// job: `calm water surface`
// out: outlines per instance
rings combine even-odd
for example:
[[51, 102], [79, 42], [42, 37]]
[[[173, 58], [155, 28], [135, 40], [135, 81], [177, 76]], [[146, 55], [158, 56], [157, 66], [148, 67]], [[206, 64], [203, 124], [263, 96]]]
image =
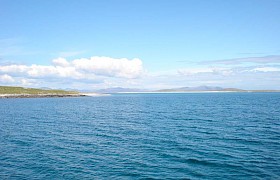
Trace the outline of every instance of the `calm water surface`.
[[280, 93], [199, 93], [195, 94], [122, 94], [103, 97], [73, 98], [5, 99], [0, 99], [0, 179], [143, 179], [147, 178], [158, 179], [280, 179]]

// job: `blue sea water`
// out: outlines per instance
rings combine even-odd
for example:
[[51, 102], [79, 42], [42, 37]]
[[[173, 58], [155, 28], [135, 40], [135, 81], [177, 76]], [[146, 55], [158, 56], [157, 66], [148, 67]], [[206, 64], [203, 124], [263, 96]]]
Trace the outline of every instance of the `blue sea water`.
[[159, 179], [280, 179], [280, 93], [187, 93], [185, 94], [122, 94], [103, 97], [66, 98], [0, 99], [0, 179]]

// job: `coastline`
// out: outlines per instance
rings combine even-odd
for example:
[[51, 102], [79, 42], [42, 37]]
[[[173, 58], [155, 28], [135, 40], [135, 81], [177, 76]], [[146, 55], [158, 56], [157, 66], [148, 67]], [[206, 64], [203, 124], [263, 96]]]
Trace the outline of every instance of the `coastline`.
[[98, 97], [107, 96], [111, 96], [111, 94], [100, 93], [96, 93], [93, 92], [89, 93], [81, 93], [82, 95], [92, 97]]
[[70, 97], [68, 98], [75, 97], [95, 97], [110, 96], [113, 94], [168, 94], [193, 93], [271, 93], [280, 92], [280, 91], [251, 91], [247, 90], [249, 91], [177, 91], [171, 92], [165, 91], [167, 92], [161, 91], [163, 92], [157, 91], [137, 92], [120, 92], [107, 94], [97, 93], [89, 93], [69, 94], [0, 94], [0, 99], [15, 98], [61, 98]]
[[114, 94], [172, 94], [189, 93], [279, 93], [280, 91], [280, 90], [245, 90], [243, 91], [154, 91], [138, 92], [123, 92], [111, 93]]
[[175, 93], [173, 94], [184, 93], [234, 93], [239, 91], [172, 91], [174, 92], [170, 91], [148, 91], [146, 92], [119, 92], [115, 94], [138, 94], [136, 93], [141, 94], [171, 94]]
[[0, 99], [3, 98], [54, 98], [71, 97], [86, 97], [86, 95], [82, 94], [0, 94]]

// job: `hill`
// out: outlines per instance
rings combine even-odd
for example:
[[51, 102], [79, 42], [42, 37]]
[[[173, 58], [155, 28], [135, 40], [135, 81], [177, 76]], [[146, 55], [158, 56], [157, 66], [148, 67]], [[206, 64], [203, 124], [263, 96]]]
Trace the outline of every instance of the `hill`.
[[76, 91], [54, 90], [52, 89], [47, 90], [45, 89], [28, 88], [20, 87], [4, 86], [0, 86], [0, 98], [29, 98], [48, 97], [76, 97], [85, 96]]
[[28, 88], [20, 87], [4, 86], [0, 86], [0, 94], [30, 94], [34, 95], [43, 94], [78, 94], [79, 92], [74, 91], [56, 90], [51, 89], [49, 90], [44, 89]]
[[205, 91], [225, 91], [242, 92], [247, 90], [238, 89], [234, 88], [225, 88], [214, 86], [199, 86], [197, 87], [183, 87], [179, 88], [165, 89], [158, 90], [155, 92], [188, 92]]

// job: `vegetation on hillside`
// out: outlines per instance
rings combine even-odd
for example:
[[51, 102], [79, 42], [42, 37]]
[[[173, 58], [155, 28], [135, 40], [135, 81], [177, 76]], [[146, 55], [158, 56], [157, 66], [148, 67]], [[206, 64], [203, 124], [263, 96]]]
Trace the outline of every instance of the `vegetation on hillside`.
[[7, 86], [0, 86], [0, 94], [30, 94], [34, 95], [43, 94], [63, 94], [61, 95], [68, 94], [78, 94], [78, 92], [74, 91], [56, 90], [47, 90], [32, 88], [15, 87]]

